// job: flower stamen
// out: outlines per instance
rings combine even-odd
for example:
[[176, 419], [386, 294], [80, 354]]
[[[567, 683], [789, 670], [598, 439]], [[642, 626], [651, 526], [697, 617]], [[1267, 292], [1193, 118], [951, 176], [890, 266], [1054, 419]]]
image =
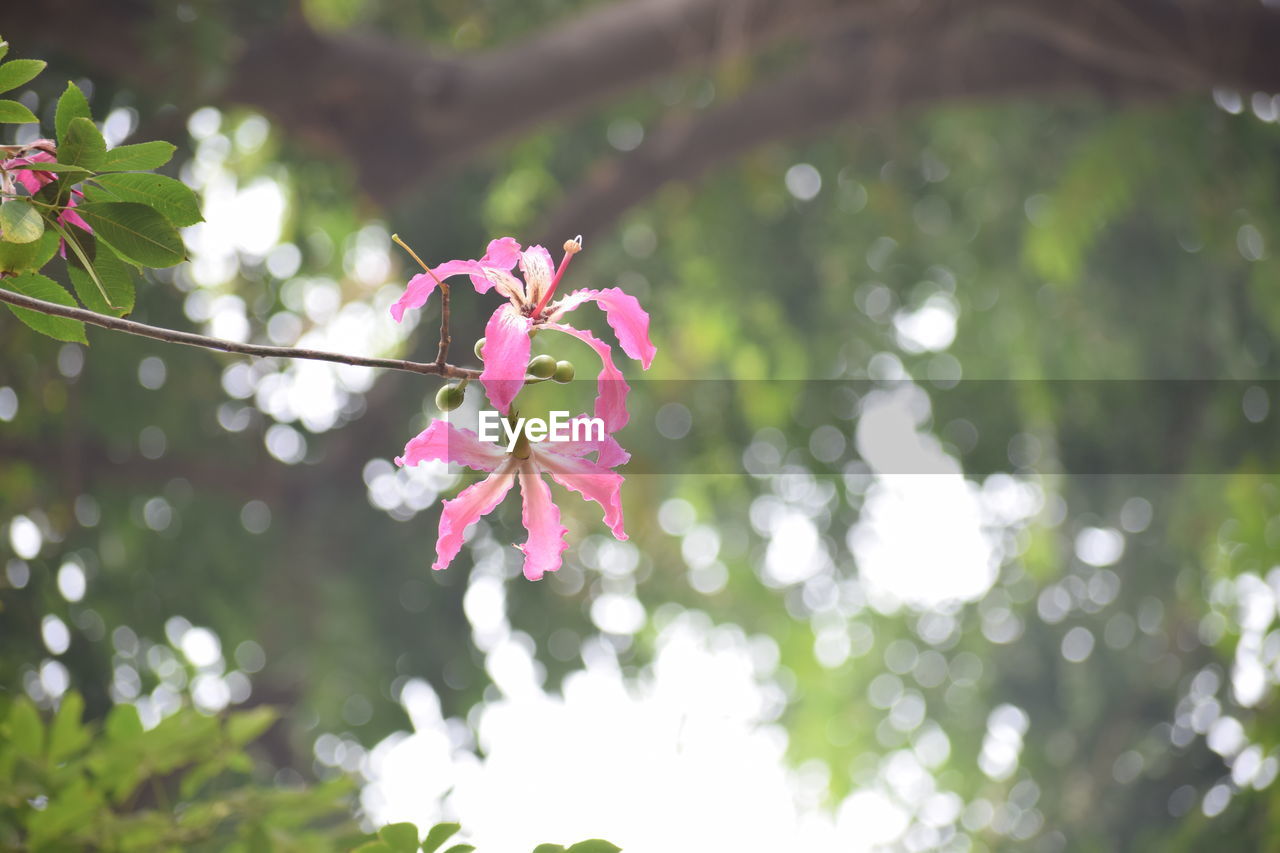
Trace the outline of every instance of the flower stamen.
[[447, 290], [447, 285], [438, 278], [434, 272], [417, 254], [414, 250], [410, 247], [396, 234], [390, 236], [391, 241], [398, 245], [408, 253], [436, 283], [438, 286]]
[[579, 235], [573, 239], [565, 242], [563, 248], [565, 253], [558, 267], [551, 283], [532, 313], [533, 318], [539, 317], [550, 300], [556, 289], [572, 257], [582, 250], [582, 236]]

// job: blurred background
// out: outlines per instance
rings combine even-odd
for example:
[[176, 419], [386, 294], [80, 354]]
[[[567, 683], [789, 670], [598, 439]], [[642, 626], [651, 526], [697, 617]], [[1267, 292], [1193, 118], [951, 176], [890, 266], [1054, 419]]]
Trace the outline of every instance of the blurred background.
[[[273, 705], [282, 716], [249, 751], [264, 787], [353, 778], [347, 805], [360, 825], [458, 818], [483, 851], [525, 850], [538, 841], [603, 836], [630, 850], [997, 850], [1270, 849], [1278, 835], [1280, 459], [1271, 399], [1279, 393], [1280, 11], [1258, 0], [1061, 3], [687, 0], [305, 0], [289, 3], [52, 0], [4, 8], [0, 28], [16, 55], [51, 62], [24, 100], [51, 129], [54, 102], [69, 79], [86, 91], [110, 143], [166, 138], [181, 147], [169, 169], [201, 194], [206, 222], [186, 231], [191, 262], [148, 277], [134, 319], [241, 340], [432, 360], [439, 301], [395, 324], [387, 311], [415, 270], [388, 238], [396, 231], [430, 262], [477, 257], [496, 235], [554, 246], [581, 232], [586, 244], [564, 287], [623, 287], [650, 311], [658, 358], [649, 374], [618, 354], [634, 389], [624, 504], [631, 541], [614, 542], [592, 507], [558, 490], [572, 544], [560, 573], [534, 584], [520, 577], [521, 516], [514, 497], [479, 525], [450, 570], [431, 572], [440, 501], [474, 478], [442, 465], [399, 471], [390, 461], [435, 414], [436, 380], [312, 362], [249, 361], [95, 330], [92, 349], [41, 339], [4, 312], [0, 331], [0, 688], [52, 710], [70, 689], [84, 695], [89, 719], [131, 702], [148, 729], [174, 715]], [[454, 360], [464, 364], [497, 300], [454, 289]], [[536, 341], [591, 378], [595, 356], [575, 341]], [[562, 392], [589, 401], [592, 381]]]

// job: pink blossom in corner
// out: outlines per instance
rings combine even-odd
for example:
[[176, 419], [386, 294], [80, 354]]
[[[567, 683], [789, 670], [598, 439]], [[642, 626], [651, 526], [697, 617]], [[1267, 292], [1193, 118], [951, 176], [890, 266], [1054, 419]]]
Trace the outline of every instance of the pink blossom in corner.
[[[443, 502], [434, 570], [445, 569], [460, 551], [467, 528], [495, 509], [518, 481], [523, 501], [523, 523], [529, 534], [526, 544], [518, 546], [524, 555], [524, 575], [531, 581], [559, 568], [567, 546], [559, 509], [554, 502], [544, 473], [564, 487], [603, 507], [605, 521], [616, 538], [625, 541], [620, 492], [624, 477], [610, 469], [629, 460], [629, 455], [608, 435], [601, 441], [529, 443], [527, 459], [507, 453], [498, 447], [481, 441], [475, 433], [454, 427], [444, 420], [436, 420], [406, 445], [404, 455], [395, 459], [397, 465], [412, 466], [431, 460], [447, 461], [489, 473], [487, 478], [463, 490], [455, 499]], [[585, 457], [594, 451], [596, 462]]]
[[[629, 388], [612, 359], [612, 346], [591, 334], [562, 322], [565, 315], [586, 302], [594, 302], [602, 309], [624, 352], [648, 370], [657, 351], [649, 337], [649, 317], [635, 298], [617, 288], [576, 290], [556, 302], [550, 302], [570, 260], [582, 247], [579, 240], [566, 242], [564, 255], [557, 268], [545, 247], [533, 246], [521, 251], [519, 243], [509, 236], [491, 242], [484, 257], [478, 260], [457, 260], [446, 262], [432, 271], [441, 280], [451, 275], [468, 274], [479, 292], [495, 289], [509, 300], [494, 312], [485, 328], [484, 369], [480, 378], [492, 403], [505, 414], [524, 384], [531, 349], [530, 334], [541, 327], [563, 332], [586, 342], [602, 358], [595, 412], [611, 433], [625, 426], [629, 416], [624, 405]], [[436, 285], [435, 279], [425, 273], [413, 278], [401, 299], [391, 307], [393, 316], [398, 322], [407, 308], [421, 307]], [[518, 260], [524, 281], [510, 273]]]
[[[0, 162], [0, 173], [4, 173], [7, 180], [10, 176], [30, 194], [34, 195], [45, 186], [55, 180], [57, 176], [51, 172], [20, 167], [55, 161], [54, 155], [42, 149], [37, 153], [27, 157], [18, 157]], [[73, 188], [64, 208], [58, 217], [59, 223], [65, 226], [77, 226], [91, 235], [94, 231], [73, 208], [84, 198], [82, 191]], [[52, 140], [39, 140], [29, 147], [36, 148], [45, 144], [52, 146]], [[65, 240], [60, 240], [60, 253], [65, 259], [66, 253]]]

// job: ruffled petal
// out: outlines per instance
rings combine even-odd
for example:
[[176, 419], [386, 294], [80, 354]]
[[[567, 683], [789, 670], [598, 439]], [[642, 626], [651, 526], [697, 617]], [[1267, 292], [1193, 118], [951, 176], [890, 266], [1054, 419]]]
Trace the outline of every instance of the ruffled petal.
[[512, 297], [511, 283], [515, 282], [515, 292], [521, 291], [518, 281], [508, 271], [514, 267], [520, 257], [520, 245], [514, 238], [506, 237], [490, 241], [483, 258], [476, 260], [453, 260], [445, 262], [432, 269], [432, 274], [422, 273], [411, 278], [402, 297], [390, 307], [394, 319], [400, 323], [406, 310], [422, 307], [437, 287], [437, 281], [443, 281], [455, 275], [468, 274], [474, 288], [482, 294], [497, 286], [504, 296]]
[[629, 419], [629, 414], [626, 409], [626, 398], [630, 389], [623, 376], [612, 360], [611, 347], [588, 332], [566, 325], [555, 323], [546, 323], [543, 327], [557, 330], [575, 337], [591, 346], [601, 358], [602, 368], [598, 376], [598, 394], [595, 403], [595, 416], [601, 418], [604, 422], [606, 433], [613, 433], [625, 426]]
[[524, 545], [518, 546], [525, 556], [524, 569], [525, 577], [532, 581], [540, 580], [546, 572], [559, 570], [562, 562], [562, 553], [569, 547], [565, 537], [567, 530], [560, 522], [560, 511], [552, 499], [550, 488], [535, 465], [527, 463], [520, 466], [519, 477], [523, 506], [523, 522], [530, 535]]
[[621, 502], [621, 488], [625, 478], [602, 466], [581, 458], [569, 457], [547, 448], [551, 445], [540, 444], [534, 446], [533, 457], [539, 466], [564, 487], [579, 494], [585, 499], [598, 503], [604, 509], [604, 521], [618, 540], [628, 539], [624, 527]]
[[[589, 438], [579, 441], [554, 442], [554, 452], [566, 456], [581, 457], [593, 452], [597, 454], [596, 462], [603, 467], [612, 468], [625, 463], [630, 460], [630, 454], [606, 431], [602, 439]], [[588, 421], [592, 417], [584, 414], [576, 416], [570, 420], [570, 435], [572, 435], [572, 423]], [[597, 433], [588, 424], [579, 428], [581, 436], [593, 436]]]
[[443, 501], [437, 543], [437, 557], [432, 569], [441, 570], [447, 567], [456, 556], [462, 546], [467, 528], [492, 511], [502, 500], [515, 482], [514, 465], [505, 464], [482, 481], [471, 486], [461, 492], [456, 499]]
[[[72, 188], [65, 207], [58, 217], [60, 223], [67, 226], [76, 226], [90, 234], [94, 233], [92, 228], [74, 209], [77, 203], [77, 198], [83, 200], [84, 196], [81, 191]], [[66, 259], [66, 239], [59, 239], [59, 253], [62, 258]]]
[[481, 260], [482, 264], [488, 267], [509, 271], [516, 265], [521, 255], [520, 243], [513, 237], [502, 237], [490, 241], [486, 249], [486, 253]]
[[554, 265], [550, 254], [543, 246], [531, 246], [522, 254], [520, 265], [524, 278], [528, 304], [537, 306], [549, 287], [554, 274]]
[[520, 280], [509, 272], [500, 269], [489, 267], [481, 267], [481, 276], [474, 275], [470, 278], [479, 293], [485, 293], [492, 288], [518, 306], [525, 303], [525, 294], [524, 287]]
[[628, 462], [632, 456], [611, 436], [606, 435], [605, 440], [601, 442], [596, 461], [602, 467], [611, 469]]
[[407, 443], [403, 455], [395, 459], [396, 465], [412, 467], [424, 461], [437, 460], [460, 464], [473, 469], [492, 472], [500, 466], [507, 454], [495, 445], [481, 441], [476, 434], [468, 430], [457, 428], [443, 420], [434, 420], [426, 429]]
[[610, 288], [602, 290], [581, 290], [573, 292], [554, 305], [549, 320], [559, 323], [563, 315], [588, 301], [595, 301], [605, 313], [607, 321], [615, 333], [624, 352], [632, 358], [641, 361], [643, 368], [648, 370], [656, 354], [656, 350], [649, 337], [650, 318], [634, 297], [617, 288]]
[[491, 240], [487, 247], [485, 254], [476, 264], [480, 269], [471, 275], [472, 284], [479, 293], [486, 293], [490, 289], [496, 287], [503, 296], [515, 300], [523, 300], [524, 289], [519, 280], [509, 273], [521, 257], [521, 248], [519, 242], [510, 236]]
[[51, 182], [57, 177], [51, 172], [17, 168], [15, 167], [32, 165], [42, 162], [51, 162], [55, 159], [51, 154], [42, 151], [28, 157], [12, 158], [0, 164], [0, 169], [11, 170], [14, 179], [32, 195]]
[[495, 311], [486, 325], [484, 352], [484, 369], [480, 378], [489, 398], [502, 414], [508, 414], [511, 403], [523, 387], [531, 349], [529, 334], [531, 322], [510, 304], [504, 304]]

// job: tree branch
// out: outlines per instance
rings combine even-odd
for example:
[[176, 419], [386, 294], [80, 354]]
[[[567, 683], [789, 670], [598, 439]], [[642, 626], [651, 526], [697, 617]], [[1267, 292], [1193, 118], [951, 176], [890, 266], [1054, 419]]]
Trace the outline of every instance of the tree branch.
[[[854, 28], [867, 37], [859, 50], [875, 52], [877, 43], [895, 42], [910, 53], [910, 63], [966, 80], [965, 68], [942, 68], [933, 47], [980, 24], [993, 49], [1012, 34], [1030, 45], [1055, 45], [1078, 81], [1086, 81], [1101, 61], [1114, 67], [1107, 86], [1150, 92], [1154, 84], [1177, 83], [1177, 88], [1223, 86], [1252, 91], [1280, 91], [1280, 65], [1272, 60], [1280, 34], [1280, 15], [1255, 0], [1126, 0], [1124, 11], [1107, 2], [1063, 3], [1058, 0], [937, 0], [927, 3], [898, 0], [621, 0], [600, 4], [513, 43], [461, 57], [384, 35], [314, 32], [294, 15], [245, 30], [227, 43], [228, 66], [205, 79], [175, 78], [172, 67], [192, 35], [179, 30], [165, 57], [140, 39], [155, 11], [138, 0], [51, 0], [7, 9], [6, 35], [25, 51], [61, 50], [95, 70], [117, 74], [143, 88], [185, 101], [242, 103], [264, 111], [294, 136], [350, 160], [359, 168], [362, 187], [385, 200], [400, 197], [424, 178], [475, 159], [489, 146], [547, 121], [570, 116], [673, 72], [731, 58], [754, 57], [786, 41], [805, 41]], [[1037, 52], [1027, 51], [1002, 71], [1011, 77], [1038, 76]], [[251, 19], [238, 4], [229, 4], [226, 14], [233, 22]], [[867, 78], [848, 77], [849, 90], [866, 87]], [[977, 94], [955, 86], [952, 95]]]
[[[1042, 94], [1031, 81], [1108, 95], [1139, 95], [1227, 87], [1247, 91], [1280, 92], [1280, 63], [1274, 62], [1275, 44], [1280, 43], [1280, 14], [1256, 0], [1095, 0], [1070, 4], [1055, 0], [709, 0], [616, 0], [593, 7], [509, 44], [461, 57], [383, 34], [317, 33], [295, 14], [266, 19], [243, 4], [226, 3], [223, 22], [236, 34], [226, 42], [226, 66], [215, 70], [179, 60], [196, 54], [194, 28], [176, 28], [162, 47], [143, 40], [156, 11], [143, 0], [47, 0], [6, 9], [5, 35], [27, 52], [56, 51], [71, 55], [93, 73], [109, 72], [188, 107], [203, 103], [240, 103], [262, 110], [294, 137], [347, 159], [358, 168], [361, 187], [384, 202], [396, 200], [431, 176], [473, 161], [490, 146], [550, 120], [567, 118], [670, 73], [731, 58], [753, 59], [780, 45], [854, 30], [863, 37], [853, 49], [864, 55], [904, 52], [912, 78], [933, 77], [931, 99], [985, 97], [996, 93], [988, 72], [993, 65], [1012, 82], [1007, 92]], [[851, 72], [878, 68], [855, 60], [842, 82], [849, 101], [855, 102], [878, 80]], [[754, 117], [780, 138], [794, 109], [758, 114]], [[879, 104], [877, 111], [919, 103], [928, 94], [904, 89], [901, 101]], [[974, 31], [982, 36], [959, 64], [948, 50], [952, 41], [973, 44]], [[561, 229], [571, 234], [609, 221], [578, 219]], [[1046, 48], [1052, 51], [1053, 75], [1039, 67]], [[744, 146], [730, 143], [717, 161], [738, 154]], [[841, 115], [866, 114], [845, 107]]]
[[50, 315], [74, 319], [104, 328], [162, 341], [257, 357], [270, 357], [326, 361], [342, 364], [395, 370], [460, 379], [478, 379], [480, 371], [442, 363], [427, 364], [397, 359], [370, 358], [308, 349], [248, 344], [163, 328], [101, 314], [76, 307], [70, 307], [30, 297], [16, 292], [0, 289], [0, 301], [22, 308]]
[[[710, 169], [767, 143], [806, 137], [837, 124], [909, 110], [937, 102], [976, 102], [1051, 94], [1081, 94], [1135, 100], [1210, 89], [1215, 82], [1241, 78], [1251, 66], [1251, 48], [1211, 69], [1195, 59], [1192, 44], [1174, 38], [1175, 25], [1165, 21], [1161, 39], [1147, 37], [1126, 43], [1110, 32], [1090, 30], [1089, 4], [1054, 7], [1031, 0], [1017, 4], [975, 3], [967, 13], [917, 15], [875, 32], [854, 31], [833, 39], [806, 65], [761, 83], [737, 99], [693, 115], [672, 116], [650, 133], [634, 152], [599, 162], [546, 219], [541, 238], [574, 230], [596, 234], [609, 228], [627, 210], [645, 201], [667, 183], [694, 180]], [[1280, 39], [1280, 16], [1266, 11], [1257, 22]], [[1280, 89], [1280, 68], [1269, 72]]]

